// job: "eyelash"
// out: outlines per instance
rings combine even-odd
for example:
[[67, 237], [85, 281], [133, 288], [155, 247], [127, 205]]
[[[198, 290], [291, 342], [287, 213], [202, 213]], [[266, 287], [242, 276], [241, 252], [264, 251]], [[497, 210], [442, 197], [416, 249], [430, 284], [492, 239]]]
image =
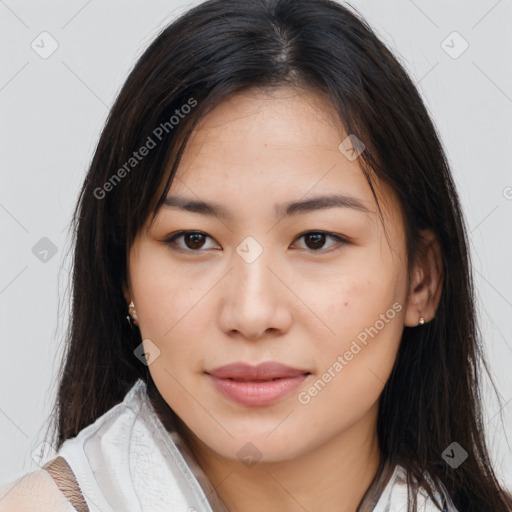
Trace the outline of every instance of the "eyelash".
[[[204, 252], [204, 251], [200, 249], [196, 250], [187, 248], [176, 248], [176, 240], [186, 235], [192, 235], [194, 234], [203, 235], [210, 239], [213, 238], [201, 231], [184, 230], [174, 233], [162, 241], [166, 244], [172, 248], [170, 249], [180, 252], [197, 253]], [[318, 230], [310, 230], [297, 236], [295, 240], [313, 234], [321, 234], [326, 235], [327, 238], [332, 238], [336, 240], [338, 244], [344, 245], [349, 243], [347, 240], [340, 236], [326, 231]], [[312, 253], [320, 253], [329, 252], [331, 251], [319, 249], [318, 250], [312, 249], [305, 249]]]

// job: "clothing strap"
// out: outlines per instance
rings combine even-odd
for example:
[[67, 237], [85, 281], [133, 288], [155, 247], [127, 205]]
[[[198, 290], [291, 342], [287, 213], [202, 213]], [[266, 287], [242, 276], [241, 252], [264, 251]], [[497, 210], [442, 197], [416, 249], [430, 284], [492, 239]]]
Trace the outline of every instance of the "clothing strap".
[[77, 512], [90, 512], [77, 482], [74, 474], [67, 462], [63, 457], [59, 456], [58, 457], [44, 465], [43, 468], [48, 472], [55, 482], [60, 490], [75, 509]]

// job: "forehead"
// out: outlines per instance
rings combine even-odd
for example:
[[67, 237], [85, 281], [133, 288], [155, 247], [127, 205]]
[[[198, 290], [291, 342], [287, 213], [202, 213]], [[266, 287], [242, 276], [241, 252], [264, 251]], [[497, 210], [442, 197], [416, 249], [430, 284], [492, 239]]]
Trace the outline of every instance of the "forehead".
[[340, 185], [359, 193], [371, 200], [366, 180], [357, 161], [350, 161], [339, 151], [339, 145], [347, 136], [331, 104], [320, 94], [311, 91], [293, 88], [281, 88], [270, 92], [259, 89], [254, 89], [232, 96], [203, 117], [192, 134], [182, 157], [172, 189], [176, 191], [185, 188], [185, 184], [198, 191], [211, 189], [216, 186], [227, 187], [231, 193], [249, 188], [256, 192], [262, 188], [275, 190], [294, 186], [296, 195], [301, 189], [303, 195], [311, 187], [341, 191]]
[[[349, 159], [339, 146], [347, 135], [334, 107], [321, 93], [305, 89], [285, 87], [269, 91], [253, 89], [234, 95], [220, 104], [201, 119], [189, 139], [167, 196], [179, 196], [188, 200], [223, 205], [222, 210], [238, 217], [241, 222], [254, 215], [272, 215], [285, 211], [276, 207], [314, 197], [336, 194], [354, 198], [367, 209], [376, 212], [377, 206], [370, 187], [360, 165], [360, 159]], [[400, 215], [399, 207], [392, 190], [373, 176], [373, 182], [382, 212], [387, 217]]]
[[210, 144], [221, 143], [228, 137], [245, 141], [244, 145], [261, 144], [271, 147], [277, 146], [302, 149], [306, 146], [328, 145], [330, 140], [325, 140], [326, 136], [339, 140], [345, 133], [332, 104], [320, 93], [305, 89], [286, 87], [266, 91], [256, 87], [237, 94], [224, 101], [202, 118], [196, 127], [192, 138], [189, 142], [190, 146], [200, 144], [207, 138]]

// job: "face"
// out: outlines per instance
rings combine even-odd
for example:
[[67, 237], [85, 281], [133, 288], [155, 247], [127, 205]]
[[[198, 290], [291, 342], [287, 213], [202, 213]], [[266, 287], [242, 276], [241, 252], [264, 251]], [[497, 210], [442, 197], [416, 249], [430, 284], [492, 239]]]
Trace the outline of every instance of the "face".
[[[327, 100], [311, 92], [282, 88], [271, 93], [253, 90], [231, 97], [204, 117], [189, 142], [167, 197], [180, 197], [181, 203], [204, 202], [220, 206], [223, 216], [203, 208], [181, 208], [171, 199], [140, 232], [129, 252], [129, 281], [124, 293], [128, 302], [133, 299], [141, 335], [148, 353], [159, 354], [148, 367], [160, 394], [198, 440], [221, 457], [235, 460], [251, 449], [263, 461], [289, 460], [337, 440], [364, 425], [367, 430], [375, 430], [378, 398], [391, 371], [405, 322], [408, 279], [403, 219], [398, 204], [390, 190], [381, 184], [376, 187], [388, 234], [389, 243], [370, 188], [357, 159], [339, 147], [345, 136]], [[250, 375], [240, 368], [215, 375], [215, 369], [235, 362], [253, 366], [268, 362], [280, 363], [289, 369], [275, 366], [266, 373]], [[329, 195], [346, 196], [343, 201], [311, 201]], [[287, 210], [287, 204], [305, 203]]]

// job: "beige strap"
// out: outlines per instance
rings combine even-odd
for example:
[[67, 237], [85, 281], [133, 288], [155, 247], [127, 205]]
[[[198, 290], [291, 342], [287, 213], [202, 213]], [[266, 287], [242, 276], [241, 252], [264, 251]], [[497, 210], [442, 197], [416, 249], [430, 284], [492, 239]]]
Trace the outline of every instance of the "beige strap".
[[43, 468], [49, 473], [61, 491], [72, 505], [78, 512], [89, 512], [89, 509], [82, 494], [73, 472], [67, 462], [63, 457], [59, 456], [46, 464]]

